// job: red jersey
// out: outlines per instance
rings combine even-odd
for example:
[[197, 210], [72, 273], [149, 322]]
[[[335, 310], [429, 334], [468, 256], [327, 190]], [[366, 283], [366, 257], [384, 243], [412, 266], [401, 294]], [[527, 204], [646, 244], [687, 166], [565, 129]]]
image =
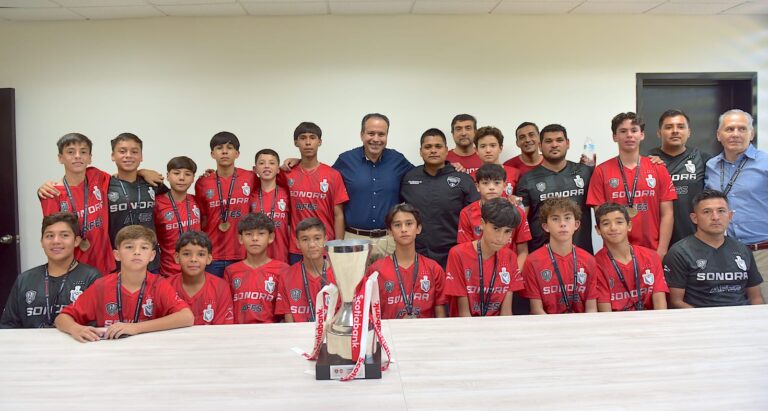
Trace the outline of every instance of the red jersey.
[[[414, 264], [408, 267], [399, 266], [400, 272], [406, 297], [410, 300], [412, 294], [412, 314], [420, 318], [435, 318], [434, 307], [449, 303], [445, 294], [445, 273], [437, 262], [424, 256], [417, 254], [419, 264], [415, 282], [413, 274]], [[396, 319], [405, 318], [407, 314], [401, 288], [396, 274], [392, 257], [388, 256], [374, 262], [368, 269], [368, 274], [378, 270], [378, 280], [382, 314], [382, 319]]]
[[[309, 298], [315, 310], [316, 297], [324, 285], [321, 276], [313, 277], [310, 273], [311, 270], [307, 269], [307, 285], [308, 291], [305, 287], [302, 272], [302, 262], [298, 262], [290, 267], [281, 278], [277, 300], [276, 309], [276, 315], [292, 314], [294, 322], [306, 322], [310, 321], [310, 313], [314, 314], [310, 309], [308, 299]], [[328, 263], [326, 270], [326, 278], [329, 283], [335, 284], [335, 278], [332, 269]]]
[[[525, 298], [542, 300], [544, 311], [548, 314], [561, 314], [569, 311], [563, 300], [562, 289], [549, 255], [547, 246], [544, 246], [529, 254], [523, 269], [523, 276], [525, 280]], [[597, 278], [600, 274], [594, 258], [590, 253], [578, 247], [574, 247], [576, 252], [577, 270], [573, 266], [573, 257], [571, 252], [564, 256], [552, 252], [561, 274], [563, 284], [566, 288], [569, 301], [572, 305], [573, 312], [580, 313], [585, 312], [585, 302], [598, 297]], [[574, 285], [576, 285], [576, 291], [574, 295]]]
[[40, 200], [44, 217], [59, 211], [76, 213], [81, 230], [86, 225], [83, 236], [90, 244], [89, 248], [84, 252], [79, 246], [75, 248], [75, 258], [79, 261], [95, 267], [103, 275], [111, 273], [115, 270], [116, 266], [109, 235], [108, 223], [109, 219], [108, 209], [106, 205], [110, 178], [108, 174], [94, 167], [87, 167], [86, 174], [88, 198], [88, 208], [87, 219], [84, 212], [85, 198], [85, 181], [75, 185], [70, 185], [71, 201], [64, 185], [58, 183], [55, 187], [60, 193], [58, 197]]
[[169, 284], [173, 287], [177, 294], [191, 309], [195, 317], [194, 325], [214, 325], [233, 324], [233, 310], [232, 297], [227, 282], [220, 278], [206, 272], [204, 285], [195, 295], [189, 296], [183, 287], [183, 278], [181, 274], [168, 279]]
[[275, 227], [275, 238], [272, 244], [268, 247], [267, 252], [269, 257], [283, 262], [288, 263], [289, 259], [289, 233], [290, 229], [289, 224], [289, 195], [285, 188], [277, 187], [273, 190], [268, 192], [263, 192], [261, 200], [259, 198], [260, 189], [257, 188], [251, 192], [250, 205], [250, 213], [258, 213], [262, 212], [266, 214], [273, 220]]
[[[598, 303], [611, 303], [612, 311], [636, 311], [637, 293], [633, 261], [624, 264], [615, 261], [626, 282], [626, 288], [620, 279], [608, 256], [607, 248], [603, 247], [595, 256], [600, 272], [598, 280]], [[653, 310], [652, 294], [660, 292], [669, 293], [662, 266], [661, 260], [656, 250], [652, 250], [641, 246], [633, 246], [638, 265], [638, 274], [641, 281], [640, 289], [644, 308], [648, 310]]]
[[[253, 172], [236, 167], [235, 175], [227, 177], [222, 177], [218, 179], [221, 189], [219, 193], [216, 173], [200, 177], [195, 184], [195, 198], [203, 216], [207, 222], [203, 228], [213, 244], [212, 256], [214, 260], [242, 260], [245, 256], [245, 248], [239, 243], [237, 228], [238, 223], [250, 210], [250, 195], [254, 186], [255, 176]], [[227, 231], [221, 231], [218, 226], [223, 222], [222, 215], [229, 206], [227, 221], [231, 225]], [[231, 188], [231, 199], [229, 196], [231, 183], [235, 186]]]
[[[326, 164], [320, 163], [320, 165], [309, 172], [300, 166], [295, 167], [284, 176], [290, 191], [290, 216], [291, 226], [295, 227], [301, 221], [310, 217], [316, 217], [325, 224], [327, 240], [332, 240], [336, 238], [334, 224], [335, 220], [334, 213], [334, 206], [347, 202], [349, 198], [340, 173]], [[301, 252], [296, 243], [295, 235], [290, 234], [290, 253], [300, 254]]]
[[[480, 284], [478, 257], [477, 248], [471, 241], [454, 246], [449, 252], [446, 273], [446, 286], [445, 295], [453, 297], [467, 297], [472, 316], [482, 316], [481, 303], [479, 294]], [[524, 282], [517, 265], [517, 256], [510, 248], [502, 248], [494, 256], [483, 261], [483, 285], [486, 301], [487, 312], [485, 316], [498, 316], [504, 299], [507, 293], [524, 289]], [[490, 284], [495, 270], [497, 274], [492, 289]], [[455, 298], [452, 307], [452, 315], [456, 315], [456, 305]]]
[[175, 247], [182, 230], [185, 232], [190, 230], [201, 231], [200, 209], [194, 197], [188, 194], [184, 201], [176, 202], [176, 213], [170, 201], [171, 192], [164, 195], [157, 196], [154, 208], [154, 219], [158, 243], [161, 251], [161, 274], [167, 277], [179, 275], [181, 271], [180, 267], [175, 261]]
[[484, 164], [482, 160], [476, 152], [468, 156], [464, 156], [456, 154], [454, 150], [450, 150], [445, 160], [452, 164], [457, 163], [461, 164], [465, 169], [465, 173], [469, 174], [473, 173], [478, 169]]
[[[85, 290], [81, 296], [72, 304], [63, 308], [61, 312], [70, 315], [78, 324], [85, 325], [94, 322], [97, 327], [106, 327], [120, 321], [120, 310], [122, 309], [123, 322], [129, 323], [133, 322], [139, 298], [140, 290], [131, 293], [121, 285], [120, 291], [122, 307], [118, 304], [117, 293], [117, 284], [118, 274], [102, 276]], [[140, 304], [138, 322], [146, 321], [161, 318], [185, 309], [189, 306], [178, 296], [172, 286], [161, 276], [147, 272], [145, 289]]]
[[[519, 172], [515, 169], [507, 166], [503, 166], [506, 173], [506, 178], [504, 191], [504, 195], [508, 197], [514, 194], [519, 180], [520, 176]], [[476, 178], [477, 168], [470, 173], [472, 180], [476, 182]]]
[[271, 259], [268, 263], [256, 268], [252, 268], [243, 261], [232, 264], [225, 269], [224, 278], [229, 285], [232, 292], [235, 324], [266, 323], [276, 322], [275, 313], [275, 308], [280, 281], [284, 272], [288, 269], [288, 265], [283, 262]]
[[[457, 235], [457, 243], [462, 243], [470, 241], [478, 240], [482, 237], [481, 224], [481, 210], [480, 199], [464, 208], [460, 213], [459, 223]], [[517, 210], [521, 217], [521, 222], [514, 230], [509, 243], [510, 248], [514, 251], [516, 250], [516, 244], [524, 243], [532, 239], [530, 228], [524, 209], [516, 205]]]
[[528, 165], [523, 162], [520, 154], [510, 159], [503, 163], [504, 166], [507, 166], [517, 170], [519, 173], [520, 178], [529, 171], [530, 171], [537, 167], [541, 164], [543, 160], [543, 155], [539, 161], [536, 165]]
[[[638, 211], [637, 215], [631, 219], [633, 230], [629, 232], [629, 240], [631, 244], [638, 245], [656, 250], [659, 242], [660, 210], [661, 202], [677, 200], [677, 194], [669, 174], [664, 164], [654, 166], [647, 157], [641, 157], [640, 166], [630, 170], [625, 165], [623, 168], [628, 190], [632, 190], [636, 171], [640, 171], [634, 196], [634, 204]], [[619, 167], [618, 158], [613, 158], [597, 166], [591, 178], [586, 202], [590, 206], [598, 206], [607, 202], [613, 202], [623, 205], [628, 204], [621, 173]]]

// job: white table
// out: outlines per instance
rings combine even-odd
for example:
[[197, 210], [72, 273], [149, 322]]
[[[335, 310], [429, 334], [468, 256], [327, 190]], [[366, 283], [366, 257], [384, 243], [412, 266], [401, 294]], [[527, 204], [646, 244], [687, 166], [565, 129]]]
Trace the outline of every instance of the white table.
[[202, 409], [285, 409], [310, 410], [329, 409], [408, 410], [431, 409], [659, 409], [768, 410], [768, 306], [655, 312], [563, 315], [559, 316], [387, 321], [383, 326], [396, 361], [382, 379], [344, 383], [314, 380], [313, 365], [291, 350], [292, 346], [310, 350], [313, 330], [310, 324], [197, 327], [137, 336], [121, 340], [82, 344], [55, 330], [3, 330], [0, 334], [0, 410], [25, 409], [63, 410], [77, 408], [109, 410]]

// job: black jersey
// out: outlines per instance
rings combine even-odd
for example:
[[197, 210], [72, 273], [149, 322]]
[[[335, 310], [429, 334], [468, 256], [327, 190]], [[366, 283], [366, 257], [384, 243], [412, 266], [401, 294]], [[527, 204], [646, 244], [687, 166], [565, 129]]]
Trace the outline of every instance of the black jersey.
[[666, 166], [676, 190], [678, 198], [674, 203], [674, 226], [669, 246], [694, 233], [696, 229], [690, 218], [690, 214], [693, 210], [692, 203], [693, 198], [703, 190], [706, 162], [711, 158], [709, 154], [702, 152], [696, 148], [688, 148], [682, 153], [673, 157], [665, 153], [659, 148], [653, 148], [648, 155], [660, 157]]
[[582, 216], [580, 228], [574, 235], [574, 244], [592, 254], [593, 250], [592, 241], [592, 229], [591, 209], [586, 203], [587, 191], [594, 168], [581, 164], [567, 161], [565, 167], [557, 173], [540, 165], [522, 176], [518, 183], [517, 190], [517, 195], [522, 198], [523, 205], [529, 207], [527, 215], [531, 231], [532, 239], [529, 243], [529, 252], [532, 252], [547, 243], [548, 235], [543, 229], [539, 220], [540, 207], [546, 198], [559, 197], [569, 198], [579, 205], [582, 212]]
[[45, 280], [46, 264], [28, 270], [18, 276], [12, 288], [0, 321], [0, 328], [39, 328], [52, 327], [54, 318], [60, 313], [62, 308], [74, 302], [101, 274], [96, 268], [80, 262], [72, 271], [65, 275], [57, 277], [49, 277], [49, 290], [48, 303], [51, 309], [50, 324], [48, 320], [48, 311], [46, 303]]
[[730, 237], [725, 237], [725, 242], [716, 250], [692, 235], [681, 240], [671, 247], [663, 260], [666, 279], [669, 287], [685, 289], [684, 302], [696, 307], [747, 305], [746, 288], [753, 287], [763, 282], [751, 251], [738, 241]]

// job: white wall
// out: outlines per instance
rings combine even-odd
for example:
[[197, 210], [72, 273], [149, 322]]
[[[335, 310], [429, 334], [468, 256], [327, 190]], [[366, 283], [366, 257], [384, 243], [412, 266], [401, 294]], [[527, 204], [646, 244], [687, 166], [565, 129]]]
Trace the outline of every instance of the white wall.
[[[94, 139], [95, 165], [111, 171], [108, 140], [123, 131], [133, 131], [145, 140], [145, 167], [163, 170], [169, 157], [188, 154], [204, 167], [212, 167], [207, 142], [216, 131], [231, 130], [243, 140], [240, 166], [251, 166], [253, 154], [260, 148], [275, 147], [283, 156], [294, 155], [292, 129], [302, 120], [316, 121], [325, 131], [320, 160], [332, 163], [339, 152], [357, 145], [360, 117], [375, 110], [391, 116], [390, 146], [401, 151], [418, 164], [418, 136], [430, 126], [448, 131], [452, 116], [463, 111], [477, 115], [480, 125], [497, 125], [511, 137], [517, 124], [528, 119], [542, 125], [556, 121], [566, 126], [574, 144], [569, 158], [576, 159], [587, 134], [597, 141], [599, 159], [614, 156], [615, 148], [610, 141], [610, 117], [635, 108], [635, 72], [757, 71], [759, 76], [758, 107], [768, 106], [768, 23], [764, 17], [576, 16], [432, 16], [161, 19], [78, 22], [0, 22], [0, 87], [14, 87], [17, 94], [17, 144], [23, 269], [41, 263], [43, 256], [38, 244], [41, 212], [34, 191], [41, 181], [60, 178], [64, 171], [56, 160], [55, 140], [66, 132], [79, 131]], [[517, 153], [513, 144], [507, 144], [505, 158]], [[765, 136], [768, 129], [762, 124], [758, 133]]]

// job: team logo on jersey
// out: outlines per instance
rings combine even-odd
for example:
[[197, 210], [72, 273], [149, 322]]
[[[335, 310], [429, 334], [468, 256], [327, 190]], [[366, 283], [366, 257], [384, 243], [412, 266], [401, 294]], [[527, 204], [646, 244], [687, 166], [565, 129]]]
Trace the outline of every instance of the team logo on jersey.
[[582, 266], [576, 274], [578, 284], [583, 285], [584, 285], [586, 281], [587, 275], [584, 271], [584, 269]]
[[270, 276], [264, 283], [265, 289], [269, 294], [273, 294], [275, 287], [275, 281], [274, 281], [272, 276]]
[[174, 215], [175, 214], [171, 211], [169, 211], [164, 214], [164, 219], [167, 221], [171, 221], [173, 219]]
[[541, 192], [543, 192], [546, 190], [546, 186], [545, 182], [540, 182], [536, 184], [536, 188]]
[[430, 286], [430, 282], [427, 276], [426, 275], [422, 278], [424, 279], [421, 279], [420, 284], [422, 291], [426, 293], [429, 292]]
[[239, 289], [241, 285], [241, 280], [240, 278], [236, 278], [232, 280], [233, 287], [235, 290]]
[[153, 188], [154, 187], [148, 187], [148, 192], [150, 197], [154, 202], [155, 198], [155, 192]]
[[286, 204], [284, 200], [285, 199], [280, 199], [277, 204], [278, 207], [280, 211], [285, 211], [286, 209]]
[[206, 191], [206, 195], [205, 193], [207, 199], [212, 199], [214, 196], [214, 190], [211, 188]]
[[327, 180], [328, 179], [323, 179], [320, 184], [320, 190], [324, 193], [326, 193], [328, 191], [329, 187]]
[[25, 293], [25, 300], [27, 304], [31, 304], [34, 300], [36, 296], [36, 291], [34, 290], [30, 290]]
[[656, 182], [655, 178], [650, 174], [647, 175], [646, 181], [649, 187], [651, 188], [655, 188]]
[[93, 194], [95, 198], [99, 201], [103, 200], [102, 199], [101, 192], [98, 186], [94, 186], [93, 189]]
[[480, 236], [482, 232], [482, 230], [481, 226], [475, 226], [473, 229], [474, 235], [476, 236]]
[[287, 181], [289, 187], [293, 187], [294, 183], [294, 179], [290, 178]]
[[540, 273], [542, 278], [545, 282], [549, 282], [552, 278], [552, 273], [550, 270], [546, 269]]
[[448, 176], [446, 180], [448, 185], [452, 188], [456, 187], [460, 182], [462, 180], [458, 177], [454, 176]]
[[117, 192], [108, 192], [108, 198], [110, 202], [117, 202], [119, 199], [119, 193]]
[[116, 303], [107, 303], [105, 307], [106, 311], [109, 316], [113, 316], [117, 314], [117, 308], [118, 308]]
[[619, 182], [618, 178], [611, 178], [610, 180], [609, 178], [609, 183], [610, 187], [614, 188], [614, 189], [618, 187], [619, 183]]
[[654, 274], [649, 271], [651, 270], [647, 269], [643, 275], [643, 282], [647, 285], [652, 286], [654, 283]]
[[699, 259], [697, 260], [696, 261], [696, 265], [699, 269], [703, 269], [705, 268], [707, 264], [707, 260], [705, 259]]
[[69, 210], [69, 205], [66, 201], [62, 201], [61, 203], [60, 201], [60, 210], [63, 212], [68, 212]]
[[70, 291], [70, 302], [74, 302], [82, 295], [83, 291], [81, 290], [81, 286], [77, 285], [74, 289]]
[[584, 182], [583, 178], [579, 175], [576, 175], [574, 178], [574, 182], [578, 188], [584, 188]]
[[214, 316], [214, 311], [212, 307], [212, 304], [208, 304], [206, 309], [204, 310], [203, 311], [203, 318], [205, 322], [209, 322], [209, 323], [213, 320]]
[[502, 269], [499, 273], [501, 282], [507, 286], [510, 282], [510, 274], [507, 270], [506, 267], [502, 267]]
[[290, 291], [290, 297], [293, 301], [297, 302], [300, 300], [301, 296], [301, 290], [297, 288], [295, 288]]
[[471, 271], [468, 267], [466, 270], [465, 268], [465, 278], [467, 282], [470, 280], [471, 276]]
[[693, 164], [691, 160], [688, 160], [685, 164], [685, 168], [688, 173], [695, 173], [696, 169], [694, 164]]
[[394, 290], [394, 283], [391, 281], [386, 281], [384, 285], [385, 291], [388, 293], [392, 293]]
[[154, 309], [153, 303], [151, 298], [146, 299], [146, 303], [142, 305], [143, 312], [146, 317], [152, 317], [153, 313], [153, 307]]
[[245, 196], [249, 196], [251, 192], [251, 188], [249, 186], [247, 182], [244, 182], [242, 187], [242, 191]]
[[192, 210], [195, 217], [199, 219], [200, 217], [200, 209], [196, 206], [194, 206]]
[[737, 255], [734, 261], [735, 261], [738, 267], [742, 270], [747, 270], [746, 262], [745, 261], [741, 256]]
[[507, 183], [505, 190], [506, 195], [509, 196], [513, 194], [513, 187], [511, 183]]

